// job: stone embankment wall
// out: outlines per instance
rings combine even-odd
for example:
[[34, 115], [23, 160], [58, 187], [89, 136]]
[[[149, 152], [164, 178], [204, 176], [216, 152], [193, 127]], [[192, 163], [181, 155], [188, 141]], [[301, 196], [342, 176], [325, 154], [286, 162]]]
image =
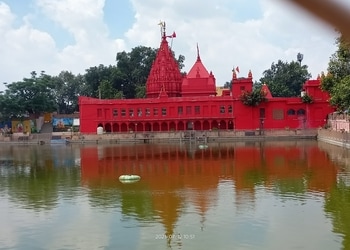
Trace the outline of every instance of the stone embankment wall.
[[140, 143], [173, 142], [179, 142], [192, 140], [208, 142], [219, 141], [229, 141], [252, 140], [256, 141], [259, 140], [273, 140], [279, 139], [281, 140], [295, 138], [316, 139], [317, 135], [317, 130], [266, 130], [262, 131], [258, 130], [252, 131], [234, 131], [230, 130], [202, 131], [191, 131], [167, 132], [149, 132], [117, 133], [103, 134], [99, 135], [95, 134], [75, 135], [72, 137], [71, 142], [86, 143], [101, 143], [105, 142], [114, 143]]
[[98, 144], [105, 143], [113, 144], [120, 143], [148, 143], [171, 142], [196, 141], [205, 142], [226, 141], [224, 142], [237, 141], [252, 141], [273, 140], [306, 139], [316, 139], [317, 135], [317, 130], [292, 130], [288, 129], [280, 130], [261, 130], [226, 130], [204, 131], [197, 131], [193, 130], [174, 132], [142, 132], [120, 133], [87, 134], [82, 134], [74, 132], [70, 132], [43, 134], [20, 134], [4, 135], [0, 136], [0, 143], [10, 143], [45, 144], [61, 143], [65, 141], [71, 143], [94, 143]]
[[350, 148], [350, 115], [348, 114], [343, 114], [336, 112], [333, 113], [328, 115], [327, 120], [327, 122], [325, 128], [321, 129], [319, 129], [317, 137], [319, 141], [323, 141], [331, 144], [347, 148]]
[[123, 143], [149, 143], [172, 142], [179, 142], [192, 140], [208, 142], [222, 141], [226, 142], [243, 141], [281, 140], [300, 139], [316, 139], [336, 145], [344, 147], [350, 148], [350, 133], [340, 131], [336, 131], [328, 129], [308, 130], [273, 130], [237, 131], [192, 131], [170, 132], [152, 132], [146, 133], [142, 132], [124, 133], [107, 133], [99, 135], [97, 134], [84, 134], [67, 132], [47, 134], [27, 134], [17, 133], [9, 135], [0, 135], [0, 144], [49, 144], [56, 140], [65, 139], [71, 143], [92, 143], [97, 144], [106, 143], [110, 144]]
[[340, 131], [328, 129], [319, 129], [318, 132], [317, 139], [320, 141], [326, 142], [331, 144], [347, 148], [350, 148], [350, 133], [347, 132], [342, 130]]

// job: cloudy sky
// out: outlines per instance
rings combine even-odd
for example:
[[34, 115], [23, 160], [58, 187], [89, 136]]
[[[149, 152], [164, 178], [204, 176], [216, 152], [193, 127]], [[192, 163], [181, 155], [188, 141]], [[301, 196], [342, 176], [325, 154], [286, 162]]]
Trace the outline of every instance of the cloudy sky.
[[[209, 71], [213, 71], [219, 87], [231, 79], [232, 67], [240, 67], [240, 76], [246, 76], [251, 69], [255, 80], [259, 80], [264, 70], [269, 69], [272, 63], [281, 60], [287, 62], [295, 61], [298, 52], [304, 54], [303, 64], [308, 65], [310, 72], [315, 79], [321, 71], [326, 71], [329, 58], [336, 50], [335, 41], [336, 35], [334, 28], [312, 18], [302, 11], [280, 0], [219, 0], [213, 1], [191, 0], [38, 0], [0, 0], [0, 91], [5, 89], [4, 81], [10, 83], [30, 76], [31, 71], [44, 72], [54, 76], [65, 69], [75, 74], [84, 73], [89, 67], [114, 64], [117, 53], [123, 51], [129, 52], [133, 48], [140, 45], [157, 48], [160, 43], [159, 21], [165, 21], [168, 33], [176, 32], [177, 36], [170, 44], [177, 55], [181, 54], [185, 56], [185, 70], [189, 71], [196, 58], [196, 46], [198, 42], [202, 61]], [[337, 0], [342, 2], [350, 8], [350, 2], [346, 0]]]

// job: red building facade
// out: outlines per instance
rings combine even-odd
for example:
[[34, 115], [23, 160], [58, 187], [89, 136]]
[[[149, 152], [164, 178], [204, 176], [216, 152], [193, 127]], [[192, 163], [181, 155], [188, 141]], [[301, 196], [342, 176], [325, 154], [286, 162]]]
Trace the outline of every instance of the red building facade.
[[283, 129], [288, 128], [293, 129], [316, 128], [324, 125], [327, 115], [335, 110], [329, 104], [329, 94], [320, 90], [320, 79], [306, 81], [303, 87], [304, 93], [313, 98], [313, 103], [304, 103], [301, 97], [285, 98], [273, 98], [266, 84], [262, 87], [266, 94], [267, 101], [253, 107], [243, 104], [240, 98], [243, 91], [251, 91], [253, 86], [253, 79], [251, 71], [246, 77], [238, 78], [234, 71], [232, 77], [232, 90], [224, 90], [221, 96], [217, 96], [215, 78], [212, 72], [208, 72], [202, 62], [197, 47], [197, 60], [187, 75], [182, 76], [168, 44], [165, 30], [165, 24], [162, 23], [162, 37], [159, 51], [153, 64], [146, 85], [146, 99], [99, 99], [87, 97], [79, 97], [80, 117], [80, 132], [85, 133], [96, 133], [98, 127], [103, 127], [104, 132], [123, 132], [134, 131], [138, 132], [149, 131], [213, 130], [218, 129], [226, 130], [243, 129]]

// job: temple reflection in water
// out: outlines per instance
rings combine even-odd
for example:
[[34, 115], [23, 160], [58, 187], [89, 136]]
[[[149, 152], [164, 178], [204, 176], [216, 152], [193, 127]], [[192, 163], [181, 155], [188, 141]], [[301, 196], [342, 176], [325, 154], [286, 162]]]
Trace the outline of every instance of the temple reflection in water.
[[[81, 172], [83, 185], [93, 190], [100, 189], [109, 190], [114, 187], [118, 194], [114, 194], [109, 202], [111, 206], [119, 200], [124, 214], [134, 216], [141, 220], [152, 220], [157, 217], [165, 227], [166, 234], [173, 235], [175, 225], [185, 207], [194, 206], [201, 216], [201, 223], [205, 223], [205, 216], [208, 209], [216, 206], [218, 201], [218, 191], [220, 183], [231, 183], [234, 191], [234, 197], [231, 197], [238, 211], [254, 205], [255, 196], [258, 188], [264, 188], [273, 189], [277, 196], [285, 197], [289, 195], [296, 196], [302, 196], [308, 193], [328, 193], [337, 181], [337, 168], [328, 158], [327, 153], [320, 150], [316, 142], [274, 142], [262, 144], [256, 143], [216, 144], [211, 145], [206, 149], [199, 149], [197, 144], [169, 145], [138, 145], [108, 146], [104, 145], [96, 146], [84, 146], [81, 150]], [[118, 181], [118, 177], [124, 174], [135, 174], [141, 176], [141, 180], [137, 183], [131, 184], [123, 184]], [[94, 201], [93, 193], [90, 200]]]
[[[228, 244], [235, 249], [350, 249], [350, 150], [315, 141], [285, 141], [281, 142], [211, 144], [205, 149], [200, 149], [198, 144], [90, 145], [86, 144], [53, 146], [3, 145], [0, 149], [0, 208], [1, 220], [6, 227], [0, 234], [0, 245], [12, 249], [28, 249], [28, 244], [32, 244], [33, 248], [62, 249], [61, 242], [72, 245], [72, 249], [104, 248], [108, 246], [112, 249], [164, 249], [166, 244], [169, 249], [227, 249]], [[119, 181], [119, 176], [125, 174], [138, 174], [142, 179], [134, 183], [124, 184]], [[178, 234], [188, 238], [169, 237]], [[30, 231], [31, 238], [24, 236]]]

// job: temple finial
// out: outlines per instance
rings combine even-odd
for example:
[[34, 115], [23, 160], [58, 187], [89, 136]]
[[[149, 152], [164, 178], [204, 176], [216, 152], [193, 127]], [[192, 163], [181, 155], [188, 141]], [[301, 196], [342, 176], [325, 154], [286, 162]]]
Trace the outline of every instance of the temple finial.
[[250, 69], [248, 73], [248, 78], [252, 78], [252, 73]]
[[197, 61], [201, 61], [200, 60], [199, 48], [198, 43], [197, 44]]
[[161, 36], [164, 40], [166, 37], [166, 25], [164, 21], [161, 21], [157, 24], [161, 26], [160, 27]]
[[237, 79], [237, 76], [235, 68], [233, 66], [232, 73], [232, 79]]

